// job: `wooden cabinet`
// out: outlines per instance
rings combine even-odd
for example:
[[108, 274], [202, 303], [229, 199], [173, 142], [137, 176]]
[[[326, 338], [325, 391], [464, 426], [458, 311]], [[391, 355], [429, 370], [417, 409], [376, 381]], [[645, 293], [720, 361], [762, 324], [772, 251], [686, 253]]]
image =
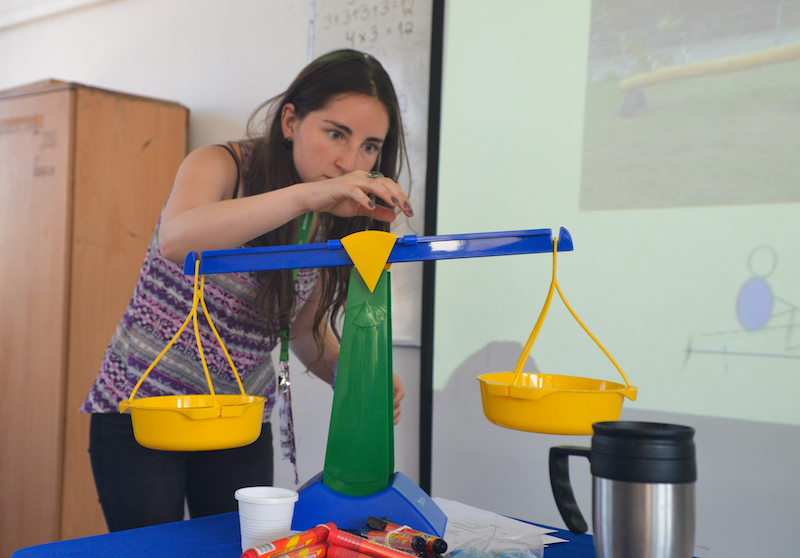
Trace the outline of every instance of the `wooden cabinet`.
[[8, 556], [20, 547], [101, 533], [107, 531], [93, 481], [87, 449], [89, 417], [78, 412], [98, 370], [105, 348], [128, 302], [157, 219], [186, 150], [188, 110], [179, 104], [103, 90], [72, 83], [48, 81], [0, 93], [0, 534], [0, 556]]

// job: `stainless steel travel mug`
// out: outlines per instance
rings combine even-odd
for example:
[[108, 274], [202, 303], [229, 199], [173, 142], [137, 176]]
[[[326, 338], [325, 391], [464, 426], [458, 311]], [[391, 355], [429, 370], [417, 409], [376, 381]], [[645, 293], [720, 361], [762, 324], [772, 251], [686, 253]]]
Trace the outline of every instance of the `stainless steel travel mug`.
[[593, 424], [592, 447], [559, 446], [550, 449], [550, 476], [554, 497], [562, 517], [570, 530], [577, 534], [586, 532], [587, 525], [576, 503], [569, 479], [568, 457], [573, 454], [590, 459], [593, 481], [593, 519], [595, 548], [598, 558], [692, 558], [695, 534], [695, 484], [697, 476], [693, 428], [684, 426], [656, 423], [615, 421]]

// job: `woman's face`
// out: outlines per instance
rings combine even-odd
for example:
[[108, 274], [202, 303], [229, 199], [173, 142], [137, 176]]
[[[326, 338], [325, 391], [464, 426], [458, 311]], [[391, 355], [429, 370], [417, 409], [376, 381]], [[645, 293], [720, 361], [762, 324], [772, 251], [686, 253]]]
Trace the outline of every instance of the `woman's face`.
[[281, 117], [283, 137], [293, 139], [293, 158], [296, 170], [303, 182], [314, 182], [338, 177], [357, 170], [369, 171], [374, 168], [389, 129], [389, 115], [384, 105], [376, 99], [362, 94], [349, 94], [332, 99], [323, 109], [309, 113], [300, 120], [295, 113], [295, 107], [290, 103], [285, 104]]

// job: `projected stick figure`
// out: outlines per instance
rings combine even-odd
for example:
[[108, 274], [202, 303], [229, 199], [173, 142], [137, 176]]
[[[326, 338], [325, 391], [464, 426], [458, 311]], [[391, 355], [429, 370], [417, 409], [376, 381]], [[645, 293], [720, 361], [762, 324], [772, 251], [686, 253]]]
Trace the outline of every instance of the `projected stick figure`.
[[[773, 318], [786, 315], [788, 319], [786, 325], [776, 326], [786, 328], [785, 349], [798, 348], [799, 344], [792, 344], [792, 333], [794, 328], [799, 325], [796, 321], [797, 313], [800, 308], [779, 297], [774, 296], [770, 285], [766, 279], [775, 269], [777, 265], [777, 255], [771, 246], [760, 246], [753, 250], [748, 259], [748, 266], [753, 275], [741, 288], [737, 301], [737, 318], [746, 331], [757, 331], [767, 327], [768, 322]], [[774, 311], [776, 303], [782, 304], [786, 309], [776, 312]]]
[[[799, 307], [775, 295], [767, 279], [777, 267], [777, 254], [771, 246], [763, 245], [754, 249], [749, 255], [747, 265], [753, 276], [744, 283], [739, 292], [736, 302], [736, 316], [743, 330], [704, 334], [704, 338], [716, 338], [725, 341], [737, 341], [737, 346], [745, 343], [744, 335], [752, 342], [754, 334], [786, 329], [782, 350], [787, 351], [799, 348], [800, 342], [792, 340], [794, 332], [800, 328]], [[800, 357], [782, 352], [772, 343], [766, 351], [762, 345], [757, 349], [751, 346], [749, 350], [730, 350], [729, 346], [709, 348], [695, 348], [690, 337], [684, 368], [692, 353], [718, 354], [736, 356], [748, 356], [794, 358]]]
[[772, 315], [774, 300], [771, 287], [766, 279], [774, 270], [777, 264], [777, 256], [774, 250], [768, 246], [760, 246], [751, 253], [748, 259], [748, 267], [754, 276], [745, 283], [741, 289], [737, 301], [737, 316], [742, 326], [749, 331], [757, 331], [764, 327]]

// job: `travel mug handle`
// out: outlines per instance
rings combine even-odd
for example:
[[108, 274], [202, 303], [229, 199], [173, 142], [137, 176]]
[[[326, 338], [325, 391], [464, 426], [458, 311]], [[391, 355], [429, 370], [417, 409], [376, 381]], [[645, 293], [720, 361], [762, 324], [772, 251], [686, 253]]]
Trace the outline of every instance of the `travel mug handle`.
[[571, 532], [575, 534], [583, 534], [588, 530], [588, 526], [578, 507], [570, 482], [568, 457], [572, 455], [583, 456], [591, 461], [591, 449], [586, 447], [568, 446], [557, 446], [550, 449], [549, 460], [549, 469], [552, 492], [562, 518]]

